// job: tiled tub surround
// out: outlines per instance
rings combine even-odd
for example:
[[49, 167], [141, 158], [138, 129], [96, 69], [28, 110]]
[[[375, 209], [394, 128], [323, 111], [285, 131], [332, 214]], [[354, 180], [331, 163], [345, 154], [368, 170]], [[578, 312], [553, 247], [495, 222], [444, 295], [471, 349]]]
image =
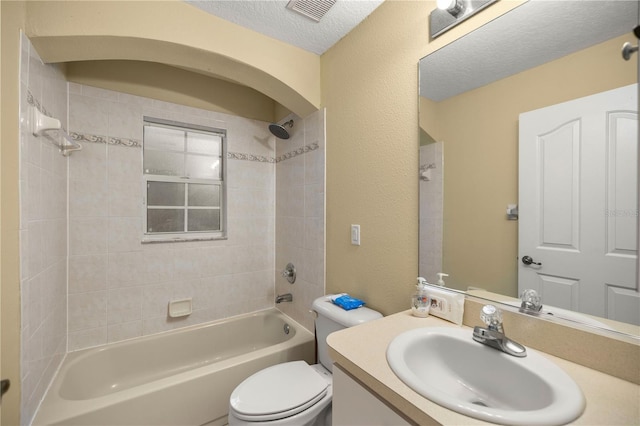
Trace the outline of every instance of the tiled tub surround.
[[[314, 330], [314, 318], [309, 312], [313, 300], [325, 294], [325, 279], [324, 275], [325, 249], [324, 217], [325, 195], [324, 187], [325, 175], [325, 111], [321, 110], [301, 120], [291, 116], [282, 121], [294, 118], [294, 126], [289, 131], [291, 138], [285, 141], [278, 140], [276, 147], [277, 160], [276, 169], [276, 246], [275, 281], [277, 294], [293, 293], [293, 303], [281, 302], [277, 307], [310, 330]], [[295, 265], [297, 274], [296, 282], [292, 285], [282, 276], [282, 272], [289, 261]]]
[[[76, 84], [70, 83], [69, 128], [77, 137], [84, 140], [84, 148], [71, 158], [69, 166], [69, 351], [85, 348], [240, 314], [273, 306], [274, 288], [275, 209], [274, 204], [275, 180], [275, 162], [252, 160], [261, 158], [274, 159], [274, 138], [269, 134], [266, 123]], [[141, 141], [143, 116], [226, 129], [229, 153], [244, 153], [246, 160], [229, 159], [227, 164], [228, 240], [218, 241], [142, 244], [142, 200], [143, 194]], [[193, 313], [187, 318], [167, 319], [168, 300], [193, 297]]]
[[[305, 175], [277, 176], [289, 169], [279, 167], [292, 162], [311, 162], [308, 168], [310, 187], [320, 194], [310, 218], [316, 227], [308, 227], [308, 239], [316, 249], [304, 251], [298, 269], [301, 279], [295, 286], [305, 292], [292, 304], [301, 306], [290, 313], [281, 303], [278, 307], [311, 330], [313, 322], [306, 318], [310, 300], [324, 293], [324, 232], [321, 220], [324, 213], [324, 112], [320, 111], [304, 119], [294, 118], [301, 137], [291, 139], [302, 142], [299, 147], [286, 141], [277, 141], [268, 131], [268, 123], [70, 83], [69, 96], [69, 128], [75, 138], [84, 141], [82, 151], [75, 153], [69, 164], [69, 351], [95, 346], [262, 309], [274, 305], [276, 283], [280, 274], [275, 252], [278, 241], [283, 240], [297, 252], [305, 245], [305, 218], [302, 214], [307, 199], [304, 195], [291, 201], [301, 213], [292, 225], [285, 218], [276, 238], [276, 222], [280, 223], [281, 214], [276, 202], [277, 187], [295, 179], [296, 184], [304, 181]], [[142, 154], [141, 145], [143, 116], [226, 129], [228, 138], [227, 185], [228, 240], [141, 244], [143, 183], [141, 174]], [[167, 319], [167, 301], [186, 297], [193, 298], [193, 313], [187, 318]]]
[[47, 138], [33, 136], [29, 127], [28, 112], [33, 106], [43, 113], [61, 120], [66, 128], [67, 108], [67, 84], [61, 70], [57, 67], [44, 64], [24, 34], [21, 39], [20, 89], [20, 164], [20, 276], [21, 306], [21, 403], [22, 421], [25, 425], [30, 423], [35, 411], [63, 357], [67, 346], [66, 325], [67, 298], [66, 293], [67, 271], [67, 158], [63, 157]]

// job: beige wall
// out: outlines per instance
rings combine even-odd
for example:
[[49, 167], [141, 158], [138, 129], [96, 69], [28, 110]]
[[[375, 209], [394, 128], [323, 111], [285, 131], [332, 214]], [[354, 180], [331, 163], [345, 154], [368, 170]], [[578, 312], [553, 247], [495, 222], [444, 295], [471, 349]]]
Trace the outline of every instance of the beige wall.
[[162, 64], [151, 62], [112, 60], [103, 60], [99, 61], [84, 61], [67, 63], [66, 74], [68, 80], [77, 83], [180, 104], [187, 106], [269, 122], [274, 121], [276, 116], [276, 102], [272, 99], [254, 89], [194, 72]]
[[[518, 113], [528, 111], [636, 82], [636, 65], [619, 59], [619, 48], [629, 36], [622, 36], [585, 50], [438, 103], [435, 109], [429, 107], [430, 101], [421, 99], [421, 105], [432, 111], [429, 124], [420, 123], [435, 139], [444, 141], [445, 161], [444, 255], [443, 270], [451, 274], [446, 284], [463, 290], [472, 285], [502, 294], [517, 296], [517, 242], [518, 221], [506, 221], [504, 211], [507, 205], [518, 202], [517, 150], [518, 146]], [[460, 125], [462, 116], [465, 126]]]
[[[370, 307], [387, 314], [407, 309], [418, 271], [418, 95], [417, 64], [420, 58], [492, 18], [515, 6], [521, 2], [499, 2], [429, 44], [428, 17], [436, 2], [387, 0], [353, 31], [322, 56], [322, 102], [327, 112], [327, 292], [347, 292], [365, 299]], [[362, 246], [351, 246], [350, 224], [361, 224]]]
[[18, 236], [19, 222], [18, 196], [19, 100], [19, 75], [20, 29], [24, 27], [25, 17], [25, 6], [23, 2], [0, 2], [2, 24], [1, 43], [2, 60], [1, 83], [1, 116], [0, 177], [1, 205], [0, 209], [1, 231], [1, 275], [0, 280], [1, 304], [1, 334], [0, 351], [2, 355], [0, 368], [3, 379], [7, 378], [11, 380], [11, 390], [3, 397], [1, 422], [6, 425], [19, 425], [20, 389], [20, 368], [19, 364], [20, 348], [20, 312], [19, 251]]
[[[322, 56], [323, 105], [327, 108], [327, 215], [326, 223], [327, 243], [327, 293], [346, 292], [364, 299], [370, 307], [388, 314], [407, 308], [418, 270], [418, 178], [417, 61], [424, 53], [428, 37], [426, 1], [386, 1], [358, 27]], [[350, 245], [350, 224], [359, 224], [361, 228], [361, 246]]]

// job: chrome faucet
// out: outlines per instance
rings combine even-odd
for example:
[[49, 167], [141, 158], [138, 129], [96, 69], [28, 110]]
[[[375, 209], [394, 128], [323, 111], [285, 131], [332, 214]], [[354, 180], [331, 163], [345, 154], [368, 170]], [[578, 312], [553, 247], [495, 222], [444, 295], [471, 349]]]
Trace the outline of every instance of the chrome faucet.
[[277, 295], [276, 298], [275, 303], [278, 304], [278, 303], [287, 302], [291, 302], [293, 301], [293, 297], [291, 293], [285, 293], [287, 294]]
[[526, 357], [526, 348], [522, 345], [506, 337], [502, 323], [502, 312], [492, 305], [485, 305], [482, 309], [480, 317], [487, 326], [487, 328], [475, 326], [473, 332], [473, 339], [478, 342], [486, 345], [516, 357]]

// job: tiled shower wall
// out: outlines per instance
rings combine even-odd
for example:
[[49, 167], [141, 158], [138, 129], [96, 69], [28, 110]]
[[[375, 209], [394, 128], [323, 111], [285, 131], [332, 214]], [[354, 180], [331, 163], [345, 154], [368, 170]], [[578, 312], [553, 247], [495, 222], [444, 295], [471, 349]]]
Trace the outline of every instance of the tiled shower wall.
[[419, 191], [420, 227], [419, 250], [419, 275], [425, 278], [429, 283], [437, 283], [437, 272], [447, 272], [442, 270], [443, 217], [443, 170], [444, 166], [443, 141], [420, 146], [420, 163], [421, 171], [430, 166], [427, 172], [430, 180], [426, 180], [420, 175]]
[[29, 424], [42, 397], [66, 351], [66, 330], [67, 230], [67, 161], [46, 137], [33, 135], [30, 129], [29, 110], [35, 108], [61, 121], [62, 126], [66, 128], [67, 108], [67, 83], [59, 67], [44, 64], [24, 34], [21, 39], [20, 92], [20, 238], [21, 324], [21, 406], [23, 424]]
[[[294, 303], [284, 302], [277, 307], [310, 330], [314, 331], [314, 319], [309, 310], [314, 299], [325, 294], [324, 260], [325, 256], [324, 210], [325, 200], [324, 182], [325, 172], [325, 110], [320, 110], [302, 120], [294, 118], [294, 126], [290, 131], [291, 137], [287, 140], [279, 140], [277, 144], [276, 187], [276, 294], [292, 293]], [[292, 285], [282, 276], [282, 272], [289, 262], [293, 263], [297, 272], [296, 282]]]
[[[235, 315], [273, 306], [274, 299], [275, 215], [275, 138], [269, 133], [267, 123], [86, 86], [69, 83], [69, 127], [83, 142], [83, 150], [73, 154], [69, 161], [69, 351], [108, 343]], [[142, 151], [141, 147], [143, 116], [226, 129], [228, 140], [227, 180], [228, 196], [228, 239], [220, 241], [180, 242], [141, 244], [143, 211]], [[188, 297], [193, 299], [193, 313], [186, 318], [170, 319], [167, 315], [168, 301]]]

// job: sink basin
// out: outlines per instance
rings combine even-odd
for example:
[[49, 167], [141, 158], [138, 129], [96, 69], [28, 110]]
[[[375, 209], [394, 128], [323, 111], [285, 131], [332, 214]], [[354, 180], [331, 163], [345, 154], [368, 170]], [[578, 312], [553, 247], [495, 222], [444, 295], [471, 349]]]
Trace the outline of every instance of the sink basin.
[[465, 415], [494, 423], [514, 425], [553, 425], [566, 424], [581, 415], [585, 407], [585, 399], [579, 387], [563, 370], [540, 354], [528, 348], [526, 358], [514, 357], [474, 341], [471, 330], [448, 327], [431, 327], [411, 330], [398, 335], [389, 345], [387, 351], [387, 360], [394, 373], [407, 385], [419, 394], [440, 405]]

